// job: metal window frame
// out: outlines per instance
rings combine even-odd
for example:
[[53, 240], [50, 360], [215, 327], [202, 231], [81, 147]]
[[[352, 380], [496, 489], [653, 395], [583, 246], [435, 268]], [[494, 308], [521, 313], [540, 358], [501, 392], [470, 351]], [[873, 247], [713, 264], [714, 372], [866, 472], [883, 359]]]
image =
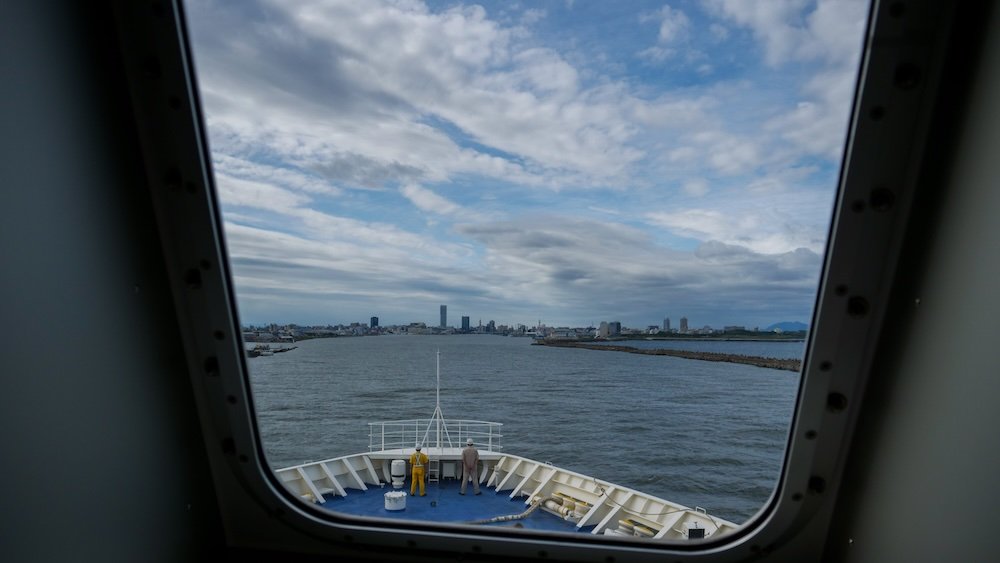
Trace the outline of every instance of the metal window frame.
[[385, 521], [330, 514], [307, 506], [285, 490], [265, 463], [255, 416], [217, 198], [181, 0], [145, 2], [116, 1], [116, 20], [149, 186], [156, 211], [198, 411], [230, 545], [238, 547], [272, 547], [317, 553], [339, 553], [346, 549], [399, 549], [455, 554], [553, 558], [586, 561], [661, 561], [666, 555], [676, 560], [737, 561], [768, 554], [810, 526], [828, 524], [883, 321], [925, 144], [955, 5], [933, 1], [873, 3], [825, 261], [784, 464], [778, 487], [765, 507], [737, 532], [717, 539], [674, 543], [477, 528], [422, 522]]

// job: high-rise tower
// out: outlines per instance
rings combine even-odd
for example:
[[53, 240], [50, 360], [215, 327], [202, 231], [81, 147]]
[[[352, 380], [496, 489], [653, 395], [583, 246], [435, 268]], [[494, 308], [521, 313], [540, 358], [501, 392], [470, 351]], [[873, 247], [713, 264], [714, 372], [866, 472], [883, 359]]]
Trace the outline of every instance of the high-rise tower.
[[447, 326], [447, 305], [440, 305], [440, 324], [439, 326], [443, 328]]

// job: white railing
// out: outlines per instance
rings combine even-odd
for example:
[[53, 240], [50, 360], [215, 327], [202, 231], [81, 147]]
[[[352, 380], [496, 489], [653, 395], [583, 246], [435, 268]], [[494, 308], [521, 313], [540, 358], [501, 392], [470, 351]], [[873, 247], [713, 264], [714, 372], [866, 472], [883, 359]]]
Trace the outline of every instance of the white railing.
[[389, 450], [413, 448], [418, 445], [427, 448], [463, 447], [467, 440], [471, 438], [479, 450], [497, 452], [501, 450], [502, 423], [472, 420], [440, 419], [435, 417], [428, 419], [385, 421], [369, 423], [370, 451]]

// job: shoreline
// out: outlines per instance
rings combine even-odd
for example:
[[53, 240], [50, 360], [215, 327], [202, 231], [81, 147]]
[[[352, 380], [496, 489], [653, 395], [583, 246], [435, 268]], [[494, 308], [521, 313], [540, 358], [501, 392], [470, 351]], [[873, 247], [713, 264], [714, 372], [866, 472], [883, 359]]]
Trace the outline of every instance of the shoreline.
[[696, 360], [733, 363], [751, 365], [758, 367], [798, 372], [801, 370], [801, 359], [784, 359], [711, 352], [704, 352], [663, 349], [640, 349], [629, 346], [596, 344], [574, 341], [536, 341], [533, 345], [567, 348], [578, 348], [591, 350], [620, 352], [649, 355], [670, 356]]

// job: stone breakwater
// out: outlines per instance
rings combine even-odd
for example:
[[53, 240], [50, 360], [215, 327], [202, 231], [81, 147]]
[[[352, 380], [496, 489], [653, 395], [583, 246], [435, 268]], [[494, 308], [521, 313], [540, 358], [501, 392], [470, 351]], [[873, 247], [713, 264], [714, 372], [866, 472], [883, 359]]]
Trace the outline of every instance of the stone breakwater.
[[579, 348], [602, 351], [612, 351], [638, 354], [670, 356], [696, 360], [745, 364], [764, 368], [784, 370], [798, 372], [801, 368], [801, 359], [783, 359], [735, 354], [664, 349], [641, 349], [629, 346], [596, 344], [592, 343], [573, 341], [536, 341], [535, 344], [556, 347]]

